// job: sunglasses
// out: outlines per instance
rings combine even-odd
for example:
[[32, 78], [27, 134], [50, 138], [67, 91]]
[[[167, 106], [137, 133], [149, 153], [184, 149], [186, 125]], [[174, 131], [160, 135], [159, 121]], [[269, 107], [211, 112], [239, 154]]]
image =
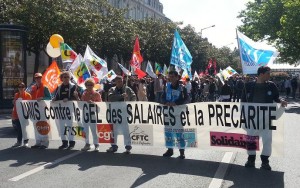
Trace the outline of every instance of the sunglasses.
[[62, 77], [65, 78], [71, 78], [69, 77]]

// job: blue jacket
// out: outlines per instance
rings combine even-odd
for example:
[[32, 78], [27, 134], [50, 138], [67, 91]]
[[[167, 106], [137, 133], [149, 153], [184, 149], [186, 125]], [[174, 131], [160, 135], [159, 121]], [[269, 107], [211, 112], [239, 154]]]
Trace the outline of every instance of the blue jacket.
[[173, 102], [177, 105], [179, 105], [186, 104], [188, 100], [188, 96], [186, 88], [182, 85], [178, 83], [174, 88], [171, 83], [167, 83], [162, 96], [162, 103], [164, 104], [168, 102]]

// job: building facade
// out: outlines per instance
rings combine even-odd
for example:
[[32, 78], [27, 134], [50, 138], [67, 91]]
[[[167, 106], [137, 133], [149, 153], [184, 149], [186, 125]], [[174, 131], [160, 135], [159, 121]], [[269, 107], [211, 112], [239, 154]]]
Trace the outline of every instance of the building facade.
[[128, 9], [128, 11], [126, 15], [125, 16], [127, 19], [140, 20], [151, 18], [163, 20], [167, 20], [167, 19], [163, 13], [163, 7], [162, 2], [161, 4], [159, 0], [108, 0], [108, 1], [113, 7], [121, 9]]

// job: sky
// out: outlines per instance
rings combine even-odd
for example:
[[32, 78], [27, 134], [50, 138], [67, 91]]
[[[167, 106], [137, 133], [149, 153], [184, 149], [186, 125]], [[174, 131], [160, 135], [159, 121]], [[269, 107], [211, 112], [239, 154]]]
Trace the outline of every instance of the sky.
[[183, 26], [190, 24], [195, 28], [195, 31], [200, 33], [201, 29], [214, 25], [216, 26], [206, 29], [202, 30], [202, 37], [207, 38], [209, 42], [219, 48], [225, 46], [233, 49], [237, 46], [236, 33], [235, 29], [243, 23], [239, 20], [241, 19], [236, 18], [240, 11], [246, 8], [245, 4], [250, 0], [160, 0], [164, 7], [163, 12], [168, 18], [175, 22], [179, 21], [183, 21]]

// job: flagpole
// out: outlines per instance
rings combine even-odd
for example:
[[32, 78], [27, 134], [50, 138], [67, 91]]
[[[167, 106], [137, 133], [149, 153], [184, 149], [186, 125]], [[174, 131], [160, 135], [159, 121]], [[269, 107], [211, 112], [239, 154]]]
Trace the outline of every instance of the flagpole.
[[[238, 46], [239, 51], [240, 55], [240, 62], [243, 68], [241, 53], [240, 45], [238, 36], [237, 29], [236, 30], [236, 35]], [[244, 86], [242, 92], [242, 98], [243, 96], [243, 95], [247, 95], [246, 87], [246, 83], [244, 83], [243, 86]], [[247, 96], [244, 98], [246, 98], [246, 102], [248, 102], [248, 100]]]
[[[128, 79], [129, 75], [126, 75], [126, 80], [125, 89], [128, 85]], [[129, 66], [129, 71], [130, 69], [130, 64]]]
[[240, 48], [239, 37], [238, 39], [237, 27], [236, 29], [236, 37], [239, 51], [240, 57], [240, 62], [242, 66], [242, 60]]

